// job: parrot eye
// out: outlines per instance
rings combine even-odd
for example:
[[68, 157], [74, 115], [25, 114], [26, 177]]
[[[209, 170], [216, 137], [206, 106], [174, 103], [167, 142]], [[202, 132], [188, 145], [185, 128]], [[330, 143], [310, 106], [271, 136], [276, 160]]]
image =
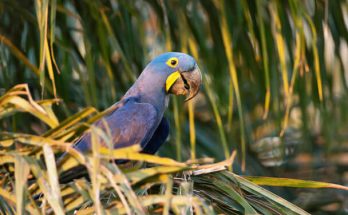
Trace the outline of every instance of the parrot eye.
[[166, 63], [169, 67], [175, 68], [178, 64], [178, 59], [175, 57], [171, 57], [173, 58], [168, 59]]

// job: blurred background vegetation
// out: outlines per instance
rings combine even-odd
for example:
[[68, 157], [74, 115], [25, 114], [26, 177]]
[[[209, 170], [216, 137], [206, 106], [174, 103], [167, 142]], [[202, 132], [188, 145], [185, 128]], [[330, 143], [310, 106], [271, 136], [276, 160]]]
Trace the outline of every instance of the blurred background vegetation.
[[[234, 148], [238, 151], [235, 172], [243, 174], [298, 178], [348, 184], [348, 2], [344, 0], [289, 0], [285, 1], [211, 0], [130, 0], [91, 1], [43, 0], [0, 0], [0, 96], [17, 84], [28, 83], [30, 92], [35, 100], [58, 98], [59, 102], [52, 105], [59, 122], [89, 106], [102, 111], [119, 100], [151, 59], [161, 53], [169, 51], [187, 52], [196, 58], [203, 73], [204, 85], [200, 93], [192, 102], [184, 103], [182, 98], [172, 98], [167, 115], [170, 121], [171, 133], [169, 141], [161, 149], [159, 154], [181, 161], [212, 156], [217, 162], [229, 157]], [[273, 189], [277, 193], [310, 211], [320, 214], [328, 212], [347, 213], [348, 207], [347, 194], [336, 191], [321, 190]], [[41, 135], [49, 129], [46, 125], [31, 115], [20, 113], [6, 117], [1, 116], [0, 130]]]

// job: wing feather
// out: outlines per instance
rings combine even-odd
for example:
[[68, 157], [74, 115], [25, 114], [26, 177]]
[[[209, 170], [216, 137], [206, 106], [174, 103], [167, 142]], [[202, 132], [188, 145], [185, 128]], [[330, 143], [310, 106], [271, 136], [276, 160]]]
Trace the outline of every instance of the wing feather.
[[[96, 126], [103, 129], [107, 134], [108, 129], [110, 131], [114, 149], [138, 144], [140, 144], [143, 148], [152, 136], [158, 125], [160, 121], [156, 110], [154, 106], [150, 104], [146, 103], [139, 103], [133, 100], [131, 100], [124, 104], [124, 105], [95, 123], [95, 127]], [[81, 151], [88, 151], [91, 147], [91, 135], [88, 131], [76, 144], [75, 148]], [[105, 142], [101, 141], [102, 144], [107, 147]]]

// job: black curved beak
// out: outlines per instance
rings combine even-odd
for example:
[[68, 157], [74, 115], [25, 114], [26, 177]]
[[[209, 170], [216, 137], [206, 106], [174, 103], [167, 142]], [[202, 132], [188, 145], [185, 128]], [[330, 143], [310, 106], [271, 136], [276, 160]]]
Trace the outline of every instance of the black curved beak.
[[169, 92], [174, 94], [177, 95], [185, 95], [186, 97], [185, 101], [187, 101], [191, 99], [197, 95], [200, 89], [200, 88], [202, 81], [202, 76], [200, 70], [196, 64], [195, 66], [192, 70], [179, 73], [181, 77], [177, 79], [170, 89]]

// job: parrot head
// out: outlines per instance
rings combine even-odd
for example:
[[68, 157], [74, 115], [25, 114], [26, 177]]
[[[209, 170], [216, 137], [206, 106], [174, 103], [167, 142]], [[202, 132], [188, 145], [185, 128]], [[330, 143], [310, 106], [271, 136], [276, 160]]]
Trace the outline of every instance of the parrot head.
[[175, 52], [168, 52], [158, 56], [149, 63], [145, 69], [146, 70], [155, 71], [157, 76], [164, 77], [165, 81], [164, 86], [165, 92], [168, 94], [182, 95], [186, 96], [185, 102], [189, 100], [196, 96], [199, 91], [202, 80], [202, 76], [199, 68], [194, 58], [189, 55], [183, 53]]

